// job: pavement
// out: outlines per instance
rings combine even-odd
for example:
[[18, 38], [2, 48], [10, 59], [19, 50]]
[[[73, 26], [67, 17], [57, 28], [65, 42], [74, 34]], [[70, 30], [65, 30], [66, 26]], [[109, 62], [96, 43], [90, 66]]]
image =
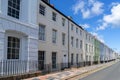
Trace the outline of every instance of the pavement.
[[[77, 68], [71, 68], [71, 69], [60, 72], [52, 73], [48, 74], [35, 77], [26, 79], [23, 80], [68, 80], [68, 78], [74, 77], [74, 76], [83, 74], [88, 72], [102, 67], [106, 67], [111, 65], [115, 63], [116, 62], [110, 62], [108, 63], [107, 63], [95, 65], [85, 67]], [[86, 78], [85, 80], [87, 80]], [[89, 79], [88, 78], [88, 80], [89, 80]]]
[[101, 70], [92, 74], [88, 75], [88, 76], [81, 79], [77, 78], [74, 80], [120, 80], [120, 62], [117, 62], [117, 63], [107, 68]]

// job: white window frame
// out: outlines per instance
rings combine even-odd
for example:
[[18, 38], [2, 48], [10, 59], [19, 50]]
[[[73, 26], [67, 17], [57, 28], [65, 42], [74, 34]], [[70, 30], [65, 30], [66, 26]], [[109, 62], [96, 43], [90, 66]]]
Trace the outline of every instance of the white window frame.
[[62, 32], [62, 45], [65, 46], [65, 37], [66, 37], [64, 32], [63, 34]]
[[65, 26], [65, 20], [66, 19], [62, 18], [62, 26]]
[[57, 21], [57, 13], [53, 12], [52, 13], [52, 19], [53, 21]]
[[[20, 13], [21, 0], [19, 0], [19, 5], [17, 2], [13, 2], [13, 0], [9, 1], [11, 0], [8, 0], [8, 6], [7, 15], [8, 15], [17, 19], [19, 19]], [[15, 4], [14, 7], [12, 4]], [[11, 4], [9, 4], [10, 2]]]
[[56, 43], [57, 41], [57, 30], [53, 29], [52, 32], [52, 43]]
[[[17, 37], [14, 36], [7, 36], [7, 56], [6, 54], [7, 58], [7, 59], [20, 59], [20, 54], [21, 46], [20, 48], [21, 44], [21, 39]], [[18, 49], [18, 57], [15, 57], [13, 58], [13, 56], [9, 58], [8, 57], [9, 56], [8, 53], [8, 49], [15, 50], [17, 50]], [[15, 38], [19, 40], [19, 46], [19, 47], [14, 46], [13, 48], [13, 43], [14, 45], [18, 44], [17, 42], [13, 41], [10, 43], [10, 41], [8, 41], [8, 39], [9, 37], [14, 38], [15, 40]], [[17, 54], [17, 53], [12, 53], [11, 51], [11, 55], [16, 54]], [[8, 43], [11, 44], [11, 48], [8, 44]], [[16, 52], [17, 51], [15, 51], [15, 52]]]
[[45, 34], [46, 36], [45, 31], [45, 27], [46, 29], [45, 25], [39, 24], [39, 40], [45, 41]]
[[39, 7], [39, 13], [44, 16], [46, 15], [46, 7], [42, 4], [40, 4]]

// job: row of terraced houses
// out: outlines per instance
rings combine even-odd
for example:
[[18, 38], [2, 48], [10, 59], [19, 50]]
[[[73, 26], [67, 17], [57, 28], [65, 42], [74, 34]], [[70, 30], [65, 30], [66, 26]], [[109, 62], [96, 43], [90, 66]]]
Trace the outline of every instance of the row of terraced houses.
[[49, 0], [0, 0], [0, 75], [7, 75], [23, 73], [29, 72], [38, 71], [38, 70], [48, 72], [61, 70], [66, 68], [77, 67], [96, 64], [101, 63], [108, 62], [116, 59], [117, 55], [117, 53], [106, 45], [98, 40], [97, 38], [90, 33], [85, 30], [80, 26], [76, 23], [74, 22], [72, 18], [65, 15], [54, 7], [55, 6], [51, 5]]

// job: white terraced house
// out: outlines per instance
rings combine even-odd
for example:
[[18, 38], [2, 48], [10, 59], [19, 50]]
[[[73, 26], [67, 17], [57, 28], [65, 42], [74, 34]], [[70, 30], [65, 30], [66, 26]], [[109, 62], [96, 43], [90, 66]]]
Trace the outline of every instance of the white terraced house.
[[44, 73], [55, 71], [62, 70], [66, 68], [74, 67], [78, 67], [91, 65], [95, 63], [106, 62], [111, 61], [116, 59], [116, 53], [111, 49], [103, 43], [98, 40], [97, 38], [86, 31], [80, 26], [76, 23], [74, 22], [72, 18], [65, 15], [54, 7], [55, 6], [51, 5], [49, 0], [0, 0], [0, 76], [17, 74], [30, 72], [41, 71], [46, 72]]
[[37, 8], [37, 0], [0, 0], [0, 75], [13, 74], [17, 73], [26, 72], [32, 71], [37, 69], [35, 65], [34, 67], [34, 63], [31, 63], [31, 61], [38, 61], [37, 56], [38, 58], [38, 32], [37, 17], [37, 9], [34, 8]]

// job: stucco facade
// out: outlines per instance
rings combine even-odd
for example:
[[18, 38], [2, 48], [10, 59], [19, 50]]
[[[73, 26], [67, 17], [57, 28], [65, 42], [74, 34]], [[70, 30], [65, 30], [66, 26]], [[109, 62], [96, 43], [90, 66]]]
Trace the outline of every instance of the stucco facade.
[[[20, 12], [19, 19], [17, 19], [14, 17], [8, 15], [8, 0], [0, 0], [0, 61], [3, 61], [3, 65], [4, 63], [4, 61], [22, 61], [20, 62], [25, 61], [26, 61], [26, 63], [33, 60], [37, 61], [38, 59], [37, 60], [38, 54], [37, 54], [38, 52], [38, 27], [36, 23], [37, 17], [37, 8], [35, 11], [34, 7], [37, 7], [37, 0], [24, 0], [20, 2]], [[19, 41], [19, 48], [17, 49], [13, 48], [16, 46], [9, 48], [10, 47], [9, 43], [9, 38], [14, 39], [18, 39]], [[12, 56], [9, 60], [9, 55], [7, 54], [13, 54], [18, 52], [15, 52], [15, 50], [18, 51], [19, 54], [17, 56], [19, 56], [15, 59], [14, 57], [16, 56], [11, 55]], [[27, 65], [27, 69], [26, 70], [28, 71], [37, 69], [36, 70], [38, 69], [36, 68], [30, 67], [30, 65]], [[16, 63], [17, 66], [20, 63]], [[13, 46], [13, 43], [12, 44], [11, 46]], [[11, 66], [10, 63], [9, 66]], [[4, 69], [2, 68], [1, 68], [2, 70]], [[2, 66], [5, 67], [4, 65]], [[11, 41], [13, 42], [15, 41]], [[17, 44], [16, 42], [15, 44]], [[36, 4], [33, 4], [34, 3]], [[13, 51], [10, 51], [11, 50]]]

